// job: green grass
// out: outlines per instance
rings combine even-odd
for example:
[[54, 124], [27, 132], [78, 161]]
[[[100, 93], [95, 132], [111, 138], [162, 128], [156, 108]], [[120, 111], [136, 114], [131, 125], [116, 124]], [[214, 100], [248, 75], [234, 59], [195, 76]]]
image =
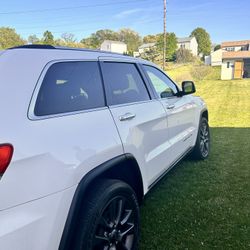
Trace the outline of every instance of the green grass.
[[[215, 80], [205, 80], [196, 83], [197, 93], [207, 102], [209, 110], [209, 120], [211, 128], [212, 148], [210, 157], [205, 161], [196, 162], [189, 159], [184, 160], [177, 166], [147, 195], [141, 208], [141, 235], [140, 250], [150, 249], [154, 250], [175, 249], [250, 249], [250, 80], [225, 81]], [[213, 74], [209, 79], [218, 79], [218, 67]]]

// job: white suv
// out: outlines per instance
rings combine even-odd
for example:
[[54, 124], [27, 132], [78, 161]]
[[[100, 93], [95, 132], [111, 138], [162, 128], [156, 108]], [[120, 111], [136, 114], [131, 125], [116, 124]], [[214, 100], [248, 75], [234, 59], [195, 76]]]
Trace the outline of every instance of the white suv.
[[144, 196], [157, 181], [181, 159], [190, 152], [197, 158], [204, 159], [208, 157], [210, 143], [207, 108], [202, 99], [188, 94], [195, 93], [194, 83], [189, 81], [183, 82], [181, 89], [163, 72], [152, 63], [126, 56], [98, 51], [84, 50], [38, 45], [30, 45], [8, 49], [0, 54], [0, 113], [1, 119], [0, 142], [0, 250], [50, 250], [61, 249], [93, 250], [138, 249], [139, 228], [139, 206]]

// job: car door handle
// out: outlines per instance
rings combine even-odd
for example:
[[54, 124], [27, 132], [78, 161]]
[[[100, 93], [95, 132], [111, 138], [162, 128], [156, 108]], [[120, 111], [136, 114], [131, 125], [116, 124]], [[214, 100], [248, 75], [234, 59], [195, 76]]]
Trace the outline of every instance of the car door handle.
[[136, 117], [136, 115], [131, 113], [127, 113], [125, 114], [120, 116], [119, 119], [121, 121], [131, 120], [132, 119]]
[[167, 109], [171, 109], [175, 108], [175, 105], [173, 104], [171, 105], [167, 105], [166, 109], [167, 107]]

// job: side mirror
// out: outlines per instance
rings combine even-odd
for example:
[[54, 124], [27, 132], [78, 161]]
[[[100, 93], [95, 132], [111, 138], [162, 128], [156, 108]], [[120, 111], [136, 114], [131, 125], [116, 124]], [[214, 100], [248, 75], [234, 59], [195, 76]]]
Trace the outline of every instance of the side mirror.
[[186, 95], [191, 94], [196, 92], [196, 88], [195, 87], [194, 82], [190, 81], [183, 81], [182, 84], [182, 95]]

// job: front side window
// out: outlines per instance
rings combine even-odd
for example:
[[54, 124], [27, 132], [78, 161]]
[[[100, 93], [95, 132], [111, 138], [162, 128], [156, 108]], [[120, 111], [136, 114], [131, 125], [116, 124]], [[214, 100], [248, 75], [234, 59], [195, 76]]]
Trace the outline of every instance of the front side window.
[[105, 105], [103, 89], [99, 69], [97, 62], [60, 62], [52, 65], [48, 70], [43, 80], [36, 103], [34, 112], [36, 116], [40, 116], [56, 114], [90, 109], [102, 107]]
[[145, 70], [147, 75], [151, 82], [159, 98], [173, 97], [174, 96], [178, 93], [178, 90], [175, 84], [164, 74], [159, 70], [154, 67], [146, 65], [143, 66]]
[[138, 71], [136, 66], [132, 63], [107, 62], [104, 62], [102, 68], [104, 80], [108, 92], [109, 104], [112, 105], [131, 103], [150, 100], [150, 98], [144, 83]]

